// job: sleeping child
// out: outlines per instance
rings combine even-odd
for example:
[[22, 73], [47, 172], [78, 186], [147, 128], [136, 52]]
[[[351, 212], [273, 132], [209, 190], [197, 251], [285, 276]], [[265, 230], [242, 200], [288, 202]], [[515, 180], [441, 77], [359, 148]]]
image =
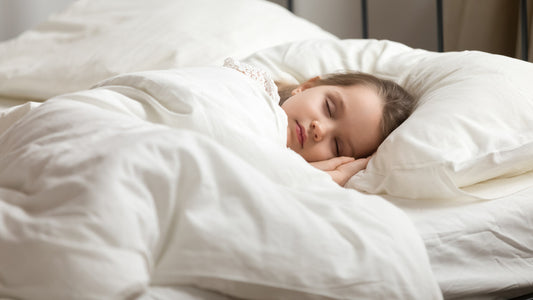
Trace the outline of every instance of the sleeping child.
[[344, 186], [351, 176], [365, 168], [370, 157], [377, 149], [380, 143], [409, 116], [415, 104], [414, 98], [400, 86], [393, 81], [380, 79], [372, 75], [358, 72], [329, 74], [314, 77], [298, 85], [292, 85], [281, 82], [274, 83], [266, 72], [253, 66], [230, 59], [226, 59], [224, 66], [238, 70], [263, 84], [268, 93], [277, 100], [287, 116], [287, 147], [296, 152], [315, 167], [328, 173], [339, 185]]
[[[369, 159], [384, 139], [408, 117], [414, 107], [414, 98], [396, 83], [359, 72], [330, 74], [314, 77], [300, 84], [293, 85], [273, 81], [268, 73], [254, 66], [227, 58], [223, 67], [204, 67], [184, 69], [150, 71], [120, 75], [101, 82], [91, 90], [58, 96], [45, 102], [44, 107], [54, 107], [54, 103], [74, 100], [128, 115], [150, 123], [164, 124], [174, 128], [189, 130], [203, 134], [215, 140], [251, 162], [264, 159], [262, 152], [268, 153], [275, 164], [272, 151], [286, 152], [288, 148], [316, 168], [328, 173], [335, 182], [342, 186], [354, 175], [365, 168]], [[277, 173], [273, 170], [263, 170], [272, 173]], [[293, 176], [300, 177], [295, 170]], [[275, 150], [265, 148], [275, 146]]]

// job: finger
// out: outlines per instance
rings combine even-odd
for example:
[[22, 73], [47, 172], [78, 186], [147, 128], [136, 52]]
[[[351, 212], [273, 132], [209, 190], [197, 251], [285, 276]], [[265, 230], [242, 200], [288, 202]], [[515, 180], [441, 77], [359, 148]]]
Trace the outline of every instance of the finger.
[[329, 171], [334, 170], [339, 166], [346, 163], [353, 161], [354, 161], [354, 157], [347, 157], [343, 156], [341, 157], [336, 157], [326, 160], [314, 162], [311, 163], [311, 165], [324, 171]]
[[355, 160], [355, 158], [351, 157], [344, 156], [340, 156], [332, 159], [330, 159], [338, 164], [336, 165], [341, 165], [345, 163], [351, 162]]
[[346, 163], [338, 167], [335, 172], [334, 179], [339, 185], [344, 186], [349, 179], [360, 171], [366, 168], [369, 158], [361, 158], [363, 159], [358, 159], [351, 162]]
[[370, 159], [369, 157], [367, 158], [362, 158], [355, 160], [347, 162], [338, 166], [337, 169], [341, 169], [344, 168], [349, 170], [350, 169], [357, 169], [361, 170], [366, 168]]
[[370, 158], [363, 158], [355, 161], [353, 163], [350, 167], [355, 171], [358, 172], [367, 168]]

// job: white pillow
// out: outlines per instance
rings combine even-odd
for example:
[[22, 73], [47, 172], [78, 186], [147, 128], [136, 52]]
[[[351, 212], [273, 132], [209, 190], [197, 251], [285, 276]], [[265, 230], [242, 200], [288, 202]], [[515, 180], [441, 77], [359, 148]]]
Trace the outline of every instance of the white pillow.
[[266, 1], [250, 0], [194, 0], [157, 0], [153, 1], [137, 0], [78, 0], [64, 11], [54, 16], [34, 29], [26, 32], [17, 38], [0, 44], [0, 95], [28, 99], [43, 100], [59, 94], [86, 89], [100, 81], [118, 74], [144, 70], [206, 65], [221, 65], [224, 58], [231, 56], [239, 58], [264, 48], [287, 42], [310, 38], [336, 38], [331, 34], [326, 32], [310, 22], [295, 16], [282, 7]]
[[531, 174], [533, 167], [533, 86], [530, 81], [533, 76], [533, 64], [502, 56], [473, 51], [438, 53], [415, 49], [390, 41], [362, 40], [329, 41], [321, 40], [311, 40], [283, 45], [261, 51], [246, 59], [248, 63], [257, 65], [271, 71], [274, 78], [297, 82], [320, 74], [346, 69], [367, 72], [385, 78], [395, 80], [416, 96], [419, 102], [413, 114], [383, 142], [366, 169], [353, 177], [346, 186], [369, 192], [416, 199], [446, 199], [473, 198], [490, 199], [504, 196], [533, 185]]

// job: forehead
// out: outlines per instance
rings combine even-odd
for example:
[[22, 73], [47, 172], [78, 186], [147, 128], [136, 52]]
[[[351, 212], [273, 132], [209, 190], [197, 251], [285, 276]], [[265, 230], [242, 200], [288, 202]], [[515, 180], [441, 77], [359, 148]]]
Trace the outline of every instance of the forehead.
[[333, 95], [338, 97], [343, 101], [345, 105], [349, 106], [353, 106], [370, 110], [381, 110], [383, 106], [384, 102], [382, 98], [378, 93], [376, 88], [370, 85], [364, 84], [356, 84], [358, 85], [344, 86], [327, 85], [321, 86], [325, 91]]

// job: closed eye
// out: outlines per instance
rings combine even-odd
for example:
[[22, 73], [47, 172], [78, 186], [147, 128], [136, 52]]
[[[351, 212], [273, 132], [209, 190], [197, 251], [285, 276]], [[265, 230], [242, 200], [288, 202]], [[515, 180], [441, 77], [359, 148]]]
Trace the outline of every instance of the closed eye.
[[329, 101], [326, 99], [325, 103], [326, 105], [328, 115], [331, 119], [333, 117], [331, 107]]
[[[333, 114], [331, 105], [329, 100], [327, 99], [326, 98], [325, 102], [327, 113], [330, 118], [333, 118]], [[339, 156], [340, 152], [338, 139], [336, 138], [333, 139], [334, 143], [334, 152], [337, 157]]]

